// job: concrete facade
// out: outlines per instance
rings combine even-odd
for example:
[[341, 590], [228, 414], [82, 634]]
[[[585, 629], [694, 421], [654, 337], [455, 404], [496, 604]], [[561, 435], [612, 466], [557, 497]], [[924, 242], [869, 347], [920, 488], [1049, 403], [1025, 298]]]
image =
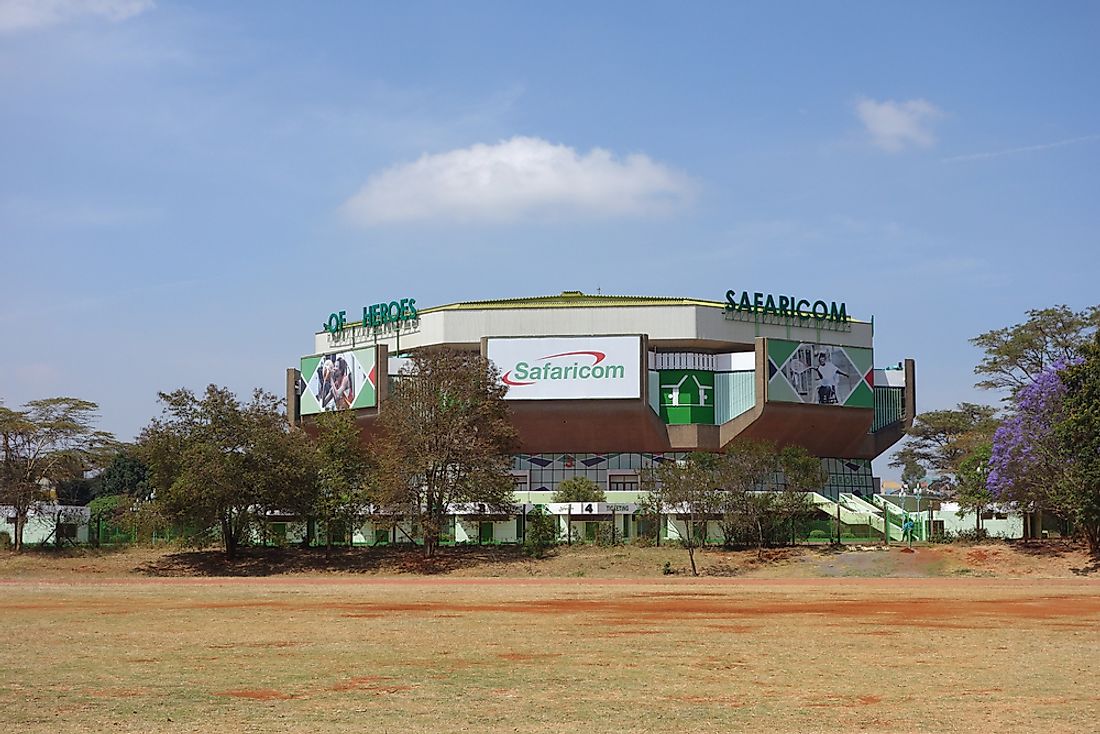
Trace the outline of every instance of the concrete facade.
[[[609, 503], [636, 503], [640, 497], [637, 479], [645, 469], [694, 451], [720, 451], [739, 439], [769, 440], [779, 445], [800, 445], [821, 459], [831, 476], [824, 500], [868, 496], [875, 491], [869, 462], [900, 439], [915, 415], [915, 363], [911, 360], [891, 360], [886, 367], [872, 365], [874, 324], [862, 320], [834, 321], [727, 309], [724, 302], [686, 298], [604, 296], [567, 292], [554, 296], [459, 303], [418, 309], [415, 320], [365, 327], [349, 309], [344, 328], [314, 334], [312, 360], [373, 347], [378, 372], [376, 405], [355, 411], [365, 443], [371, 440], [378, 411], [384, 411], [392, 382], [408, 361], [404, 356], [419, 350], [444, 347], [489, 353], [492, 340], [533, 338], [592, 339], [629, 335], [638, 337], [641, 378], [637, 391], [629, 398], [509, 399], [512, 416], [521, 443], [513, 465], [517, 502], [547, 505], [558, 483], [572, 476], [587, 475], [606, 491]], [[804, 349], [812, 358], [800, 360], [802, 375], [815, 370], [817, 349], [841, 356], [859, 353], [866, 363], [844, 362], [843, 377], [859, 381], [865, 397], [857, 404], [817, 404], [812, 387], [797, 394], [795, 382], [778, 383], [777, 373], [796, 357], [775, 356]], [[494, 520], [491, 531], [480, 520], [456, 517], [454, 542], [518, 539], [523, 529], [512, 519]], [[666, 382], [674, 378], [697, 378], [699, 405], [682, 405]], [[307, 378], [294, 369], [288, 371], [288, 412], [295, 415]], [[589, 523], [611, 521], [602, 518], [573, 520], [573, 533], [592, 533]], [[357, 542], [372, 542], [374, 529], [357, 530]], [[559, 529], [566, 538], [568, 520], [559, 518]], [[310, 416], [294, 416], [308, 429]], [[621, 530], [636, 532], [629, 518]]]
[[[318, 355], [367, 346], [377, 348], [378, 361], [392, 377], [402, 366], [401, 353], [441, 346], [485, 352], [491, 338], [641, 334], [643, 359], [648, 376], [637, 399], [513, 401], [512, 410], [523, 453], [719, 451], [739, 437], [802, 445], [820, 457], [875, 458], [899, 440], [915, 413], [915, 366], [912, 360], [899, 361], [899, 368], [873, 370], [875, 392], [897, 393], [895, 419], [878, 426], [875, 407], [854, 408], [779, 402], [769, 398], [768, 342], [774, 340], [873, 349], [873, 324], [857, 321], [841, 323], [728, 313], [721, 302], [686, 299], [604, 296], [564, 293], [560, 296], [453, 304], [420, 310], [416, 321], [368, 329], [356, 323], [334, 334], [324, 331], [313, 337]], [[660, 357], [708, 358], [724, 403], [718, 413], [730, 418], [722, 422], [670, 425], [661, 419], [656, 392], [660, 391], [655, 363]], [[389, 381], [378, 381], [378, 407], [357, 412], [368, 441], [374, 417], [384, 405]], [[297, 395], [288, 389], [288, 406], [297, 405]], [[747, 381], [730, 381], [737, 375], [746, 375]]]

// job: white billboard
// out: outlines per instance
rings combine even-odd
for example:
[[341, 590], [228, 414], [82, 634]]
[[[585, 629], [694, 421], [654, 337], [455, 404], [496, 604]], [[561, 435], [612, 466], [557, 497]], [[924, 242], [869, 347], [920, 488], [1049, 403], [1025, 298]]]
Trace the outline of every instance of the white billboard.
[[641, 398], [641, 336], [593, 336], [580, 337], [493, 338], [487, 339], [487, 357], [500, 369], [502, 382], [508, 387], [506, 398], [512, 400], [597, 399]]

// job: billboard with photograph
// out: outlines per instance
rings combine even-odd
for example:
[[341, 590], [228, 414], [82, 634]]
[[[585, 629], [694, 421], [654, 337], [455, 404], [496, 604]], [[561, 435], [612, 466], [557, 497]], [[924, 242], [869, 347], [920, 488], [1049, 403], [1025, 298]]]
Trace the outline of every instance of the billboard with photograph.
[[376, 348], [368, 347], [305, 357], [301, 359], [299, 386], [301, 415], [309, 415], [327, 411], [368, 408], [376, 405], [377, 368]]
[[491, 338], [487, 340], [487, 357], [500, 369], [502, 382], [508, 387], [507, 400], [594, 399], [641, 398], [641, 336], [626, 336]]
[[874, 408], [874, 394], [873, 355], [871, 349], [768, 339], [767, 344], [769, 368], [768, 383], [768, 400], [865, 408]]

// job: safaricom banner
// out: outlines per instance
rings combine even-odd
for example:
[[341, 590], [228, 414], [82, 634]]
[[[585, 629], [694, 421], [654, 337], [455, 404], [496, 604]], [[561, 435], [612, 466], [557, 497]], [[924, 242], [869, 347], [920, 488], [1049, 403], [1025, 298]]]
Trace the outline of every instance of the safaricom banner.
[[593, 399], [637, 398], [641, 397], [641, 336], [600, 336], [585, 337], [491, 338], [487, 340], [487, 357], [500, 369], [502, 382], [508, 386], [507, 400]]

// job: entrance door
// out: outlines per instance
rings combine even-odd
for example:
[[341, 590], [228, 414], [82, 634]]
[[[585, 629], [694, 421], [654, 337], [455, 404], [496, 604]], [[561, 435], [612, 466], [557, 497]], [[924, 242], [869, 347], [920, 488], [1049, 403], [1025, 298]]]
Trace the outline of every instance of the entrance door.
[[494, 539], [494, 523], [490, 522], [479, 522], [479, 543], [484, 544], [488, 543], [491, 544]]

